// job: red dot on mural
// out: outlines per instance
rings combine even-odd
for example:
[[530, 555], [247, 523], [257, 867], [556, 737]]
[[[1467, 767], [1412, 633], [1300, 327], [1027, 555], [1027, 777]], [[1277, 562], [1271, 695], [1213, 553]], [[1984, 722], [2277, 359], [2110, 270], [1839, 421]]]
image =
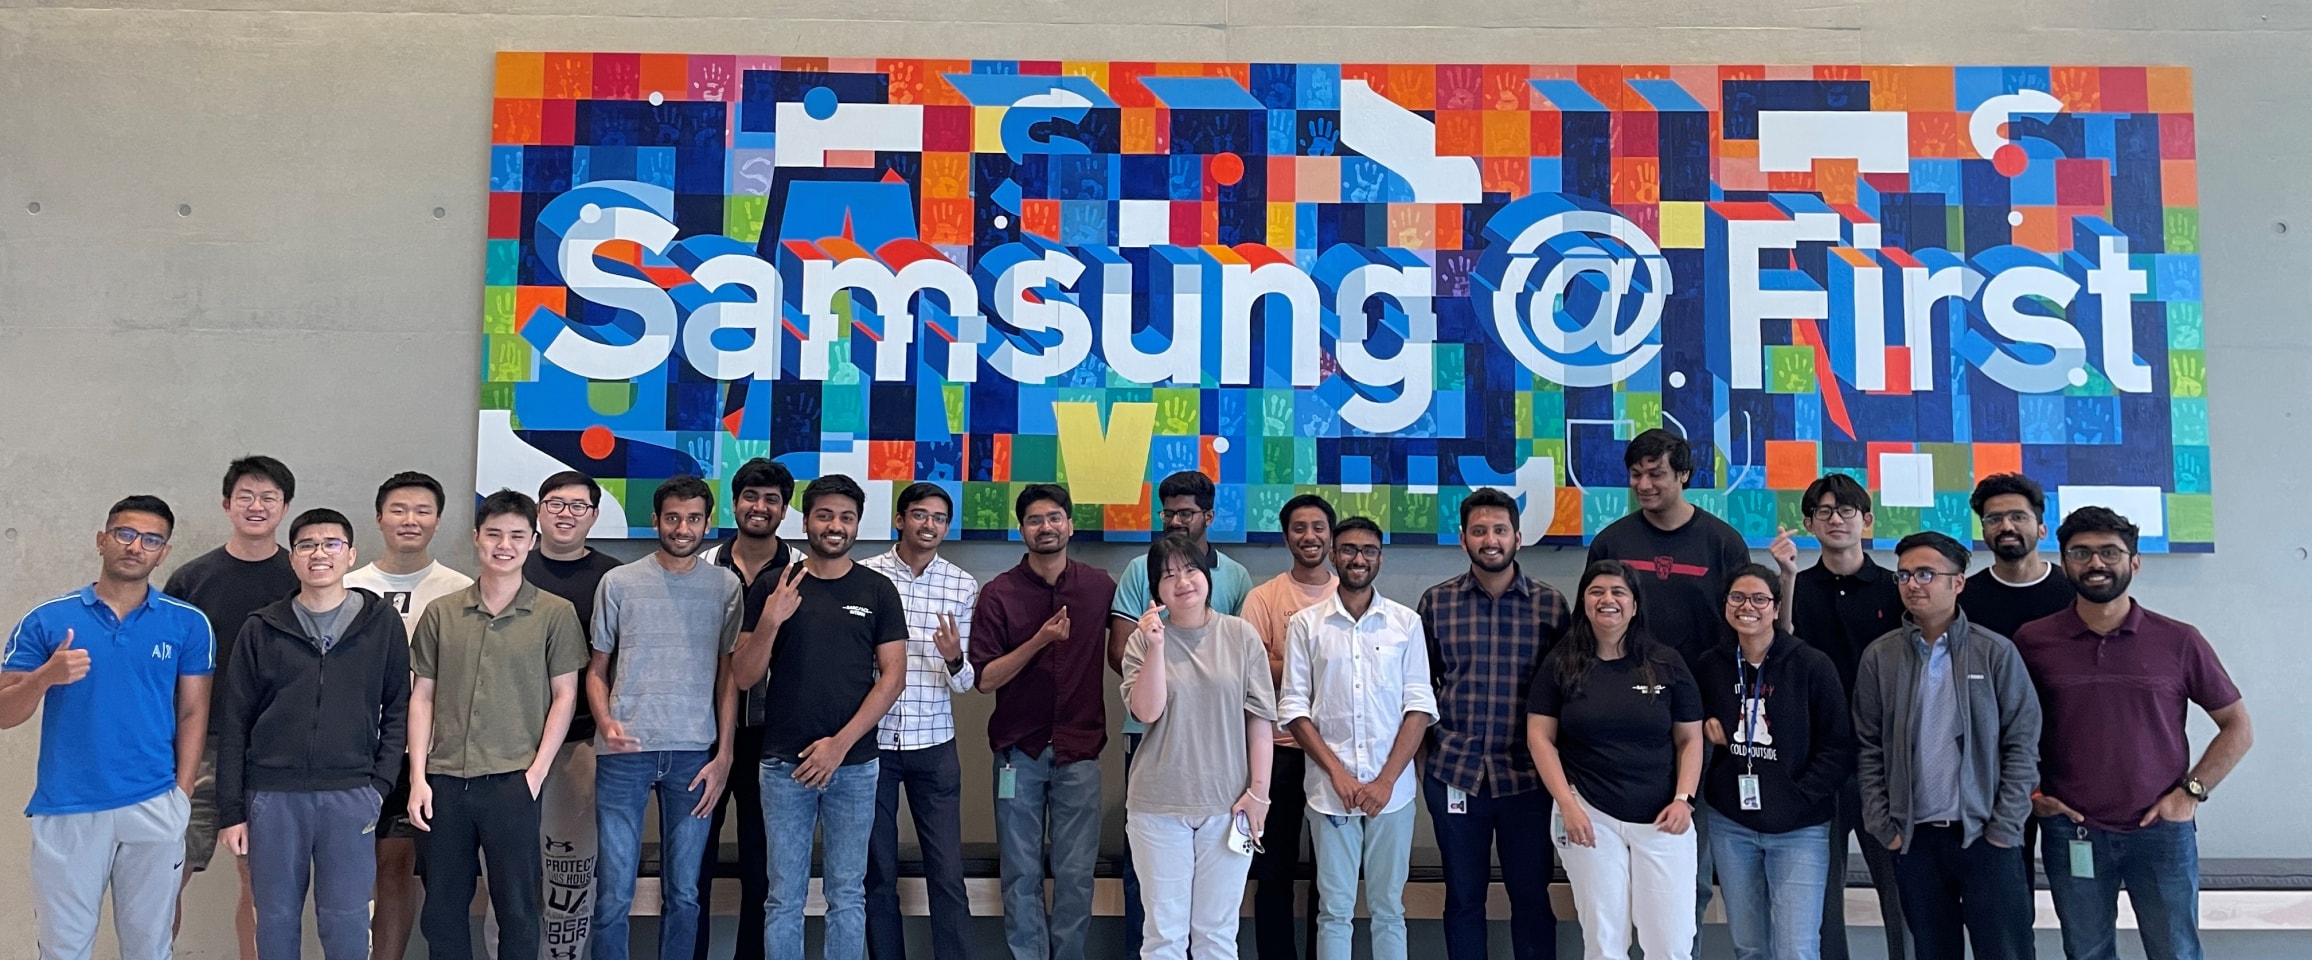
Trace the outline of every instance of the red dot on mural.
[[608, 457], [615, 450], [615, 436], [607, 427], [596, 425], [583, 430], [580, 440], [581, 450], [589, 457], [598, 460]]
[[2010, 143], [1997, 149], [1994, 153], [1993, 160], [1995, 168], [2001, 175], [2012, 178], [2021, 174], [2028, 165], [2028, 157], [2023, 148], [2018, 145]]
[[1242, 159], [1234, 152], [1224, 152], [1213, 157], [1211, 167], [1214, 180], [1221, 185], [1235, 185], [1243, 178], [1244, 166]]

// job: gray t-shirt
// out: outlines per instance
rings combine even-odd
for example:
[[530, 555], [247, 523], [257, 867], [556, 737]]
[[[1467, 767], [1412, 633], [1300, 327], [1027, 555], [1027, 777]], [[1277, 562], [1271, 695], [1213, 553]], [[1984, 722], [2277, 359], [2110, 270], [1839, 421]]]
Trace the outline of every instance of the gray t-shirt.
[[324, 654], [328, 653], [342, 637], [344, 629], [351, 624], [364, 605], [361, 592], [349, 591], [339, 605], [328, 611], [310, 611], [297, 599], [292, 599], [291, 605], [300, 624]]
[[[1276, 716], [1274, 688], [1265, 646], [1251, 625], [1239, 617], [1215, 613], [1203, 627], [1191, 630], [1168, 622], [1165, 629], [1166, 702], [1159, 720], [1148, 726], [1130, 772], [1126, 803], [1128, 812], [1167, 816], [1198, 817], [1225, 815], [1249, 785], [1246, 714], [1273, 722]], [[1146, 638], [1135, 630], [1124, 649], [1121, 688], [1127, 704], [1145, 660]]]
[[[610, 678], [610, 714], [645, 751], [712, 749], [717, 739], [715, 692], [719, 658], [734, 648], [740, 622], [740, 582], [730, 571], [702, 561], [682, 575], [667, 571], [654, 554], [605, 572], [597, 589], [591, 633], [592, 648], [615, 656]], [[596, 747], [605, 748], [598, 734]]]

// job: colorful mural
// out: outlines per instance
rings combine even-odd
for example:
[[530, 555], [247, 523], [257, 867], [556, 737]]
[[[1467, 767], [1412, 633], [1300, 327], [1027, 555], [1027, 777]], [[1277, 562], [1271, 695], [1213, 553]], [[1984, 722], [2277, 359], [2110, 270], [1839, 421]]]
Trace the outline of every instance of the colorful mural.
[[1275, 507], [1302, 490], [1379, 519], [1395, 542], [1451, 542], [1459, 499], [1476, 486], [1517, 492], [1528, 539], [1575, 544], [1628, 510], [1620, 441], [1655, 425], [1684, 432], [1698, 451], [1693, 497], [1761, 544], [1798, 523], [1800, 490], [1824, 470], [1853, 473], [1879, 497], [1877, 536], [1973, 531], [1966, 495], [1979, 476], [2018, 469], [2043, 481], [2060, 505], [2111, 504], [2145, 527], [2147, 551], [2213, 549], [2191, 94], [2188, 71], [2161, 67], [1591, 66], [996, 61], [507, 52], [496, 66], [480, 404], [480, 489], [525, 488], [566, 465], [602, 479], [614, 504], [596, 535], [649, 535], [649, 492], [676, 474], [724, 478], [748, 457], [777, 456], [801, 478], [841, 471], [870, 482], [869, 538], [885, 533], [894, 485], [929, 479], [952, 490], [962, 538], [1005, 538], [1017, 485], [1057, 479], [1073, 491], [1080, 529], [1118, 541], [1148, 538], [1153, 481], [1187, 468], [1218, 480], [1217, 541], [1276, 539]]

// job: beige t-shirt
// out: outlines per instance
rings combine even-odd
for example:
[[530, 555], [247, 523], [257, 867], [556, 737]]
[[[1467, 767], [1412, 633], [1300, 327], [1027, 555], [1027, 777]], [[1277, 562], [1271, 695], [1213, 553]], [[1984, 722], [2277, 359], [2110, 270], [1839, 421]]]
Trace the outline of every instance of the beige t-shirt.
[[[1132, 765], [1127, 792], [1128, 812], [1185, 817], [1223, 816], [1248, 786], [1249, 768], [1245, 731], [1247, 714], [1273, 722], [1276, 716], [1274, 688], [1264, 646], [1250, 625], [1238, 617], [1215, 613], [1203, 627], [1192, 630], [1166, 623], [1164, 651], [1167, 699], [1160, 717], [1148, 727]], [[1128, 702], [1142, 669], [1147, 643], [1144, 635], [1136, 630], [1123, 651], [1121, 691]]]
[[[1273, 680], [1281, 677], [1286, 653], [1288, 625], [1295, 614], [1334, 595], [1338, 588], [1338, 576], [1329, 574], [1325, 582], [1315, 585], [1304, 584], [1294, 579], [1289, 571], [1255, 587], [1246, 594], [1241, 616], [1253, 627], [1265, 646]], [[1298, 749], [1297, 740], [1280, 725], [1275, 741], [1278, 746]]]

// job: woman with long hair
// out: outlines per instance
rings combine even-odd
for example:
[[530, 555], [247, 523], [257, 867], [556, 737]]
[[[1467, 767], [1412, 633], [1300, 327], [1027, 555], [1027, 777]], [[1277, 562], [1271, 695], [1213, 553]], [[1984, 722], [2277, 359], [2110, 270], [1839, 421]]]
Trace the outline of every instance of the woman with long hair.
[[1529, 689], [1528, 744], [1541, 777], [1555, 801], [1561, 826], [1553, 833], [1574, 894], [1588, 960], [1627, 960], [1633, 923], [1647, 960], [1690, 960], [1694, 936], [1698, 850], [1692, 822], [1703, 757], [1702, 712], [1700, 693], [1681, 655], [1648, 636], [1641, 612], [1637, 579], [1625, 564], [1611, 560], [1590, 564], [1579, 580], [1574, 624], [1544, 658]]
[[1151, 593], [1160, 604], [1143, 617], [1123, 653], [1121, 692], [1130, 712], [1148, 726], [1128, 778], [1126, 832], [1139, 873], [1145, 919], [1140, 956], [1149, 960], [1186, 960], [1192, 945], [1197, 960], [1235, 960], [1239, 914], [1249, 869], [1269, 810], [1275, 697], [1266, 648], [1249, 622], [1213, 610], [1202, 551], [1183, 533], [1160, 538], [1147, 554]]

